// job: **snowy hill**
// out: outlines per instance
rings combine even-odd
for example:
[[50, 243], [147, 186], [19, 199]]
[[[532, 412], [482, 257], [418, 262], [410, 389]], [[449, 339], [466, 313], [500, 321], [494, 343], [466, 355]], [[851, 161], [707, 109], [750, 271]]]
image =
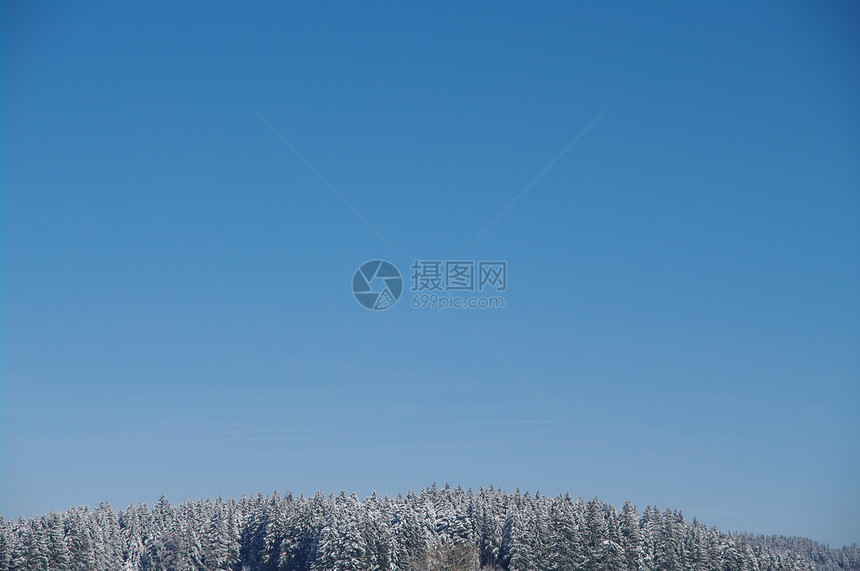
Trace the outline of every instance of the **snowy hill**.
[[628, 502], [620, 510], [595, 498], [588, 502], [565, 495], [552, 498], [537, 494], [484, 489], [476, 491], [433, 486], [420, 492], [392, 498], [373, 495], [362, 501], [354, 494], [299, 496], [277, 494], [190, 502], [173, 506], [163, 496], [152, 507], [132, 506], [117, 512], [106, 502], [93, 509], [83, 507], [12, 522], [0, 519], [0, 571], [13, 570], [252, 570], [270, 571], [395, 569], [400, 570], [650, 570], [765, 571], [820, 569], [829, 571], [857, 569], [857, 548], [837, 551], [807, 540], [732, 535], [685, 520], [679, 512], [648, 507], [640, 513]]

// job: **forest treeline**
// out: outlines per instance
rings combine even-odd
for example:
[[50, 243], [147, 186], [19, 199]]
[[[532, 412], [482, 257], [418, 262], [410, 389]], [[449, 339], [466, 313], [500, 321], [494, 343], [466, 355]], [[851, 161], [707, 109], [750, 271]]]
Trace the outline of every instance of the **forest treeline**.
[[776, 553], [782, 553], [791, 552], [802, 556], [806, 561], [810, 562], [817, 571], [860, 571], [860, 545], [854, 544], [837, 549], [831, 548], [827, 545], [806, 538], [753, 534], [737, 534], [736, 537], [755, 547], [764, 548]]
[[187, 571], [447, 570], [650, 571], [732, 571], [857, 570], [857, 549], [839, 552], [806, 540], [728, 534], [684, 518], [680, 512], [647, 507], [640, 513], [628, 501], [620, 510], [596, 499], [585, 501], [564, 494], [556, 497], [492, 489], [468, 490], [435, 486], [391, 498], [372, 495], [362, 501], [355, 495], [337, 494], [249, 496], [236, 500], [210, 499], [173, 505], [163, 496], [151, 507], [141, 504], [116, 511], [106, 502], [94, 508], [77, 507], [32, 518], [7, 521], [0, 517], [0, 570], [55, 571]]

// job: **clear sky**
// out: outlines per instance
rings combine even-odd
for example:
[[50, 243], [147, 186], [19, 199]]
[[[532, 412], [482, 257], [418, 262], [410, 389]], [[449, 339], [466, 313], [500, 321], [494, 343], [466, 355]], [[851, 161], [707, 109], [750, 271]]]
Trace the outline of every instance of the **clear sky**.
[[[838, 545], [860, 540], [860, 15], [857, 3], [205, 3], [2, 3], [2, 457], [0, 510], [6, 519], [108, 500], [117, 508], [136, 503], [291, 490], [397, 493], [433, 483], [502, 487], [673, 508], [725, 530], [801, 535]], [[509, 281], [502, 310], [412, 310], [409, 265], [415, 260], [506, 260]], [[403, 273], [407, 291], [393, 308], [370, 312], [355, 301], [350, 288], [356, 267], [369, 259], [387, 259]]]

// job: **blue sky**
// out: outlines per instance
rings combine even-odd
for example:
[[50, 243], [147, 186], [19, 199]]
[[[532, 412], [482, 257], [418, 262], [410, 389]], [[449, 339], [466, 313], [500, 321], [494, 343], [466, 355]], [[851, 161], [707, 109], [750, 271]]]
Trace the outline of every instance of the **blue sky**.
[[[117, 508], [167, 495], [172, 501], [278, 490], [398, 493], [434, 482], [558, 493], [674, 508], [722, 529], [800, 535], [838, 545], [860, 540], [860, 86], [857, 6], [847, 3], [488, 3], [256, 4], [6, 3], [2, 5], [2, 467], [0, 511], [7, 519], [109, 499]], [[391, 310], [368, 312], [350, 294], [351, 275], [363, 261], [390, 260], [407, 277], [412, 260], [505, 260], [509, 268], [504, 310], [412, 310], [408, 291]], [[477, 241], [473, 239], [590, 123], [591, 127]], [[384, 237], [384, 242], [260, 119], [261, 115]], [[564, 423], [498, 355], [503, 357], [564, 417]]]

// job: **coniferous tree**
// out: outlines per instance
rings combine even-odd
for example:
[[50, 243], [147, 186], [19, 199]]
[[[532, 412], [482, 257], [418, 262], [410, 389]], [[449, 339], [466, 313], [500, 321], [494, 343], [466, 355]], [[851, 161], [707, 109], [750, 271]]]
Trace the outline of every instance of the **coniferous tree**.
[[583, 571], [601, 571], [606, 568], [606, 547], [604, 543], [606, 530], [605, 513], [602, 503], [596, 497], [587, 503], [585, 515], [584, 540], [584, 559], [582, 567]]
[[342, 491], [336, 499], [332, 498], [329, 502], [332, 506], [329, 516], [321, 535], [319, 552], [318, 557], [310, 569], [317, 570], [346, 571], [359, 571], [365, 568], [364, 561], [366, 550], [358, 520], [357, 498], [353, 495], [348, 497]]
[[604, 534], [602, 556], [604, 569], [621, 570], [625, 568], [626, 563], [624, 550], [622, 544], [619, 521], [615, 507], [608, 504], [605, 508], [605, 514], [606, 530]]
[[11, 563], [11, 547], [9, 539], [9, 531], [2, 515], [0, 515], [0, 571], [9, 571]]
[[52, 571], [69, 571], [71, 568], [71, 555], [65, 541], [65, 531], [61, 514], [52, 511], [47, 517], [43, 519], [47, 542], [48, 567]]
[[639, 517], [633, 504], [628, 501], [623, 505], [619, 524], [619, 529], [624, 562], [624, 568], [628, 571], [638, 571], [642, 568], [641, 543], [641, 535], [639, 527]]
[[89, 571], [96, 568], [94, 539], [91, 534], [91, 529], [88, 523], [89, 513], [86, 507], [80, 508], [74, 508], [70, 510], [68, 521], [67, 542], [71, 557], [71, 568], [76, 571]]

